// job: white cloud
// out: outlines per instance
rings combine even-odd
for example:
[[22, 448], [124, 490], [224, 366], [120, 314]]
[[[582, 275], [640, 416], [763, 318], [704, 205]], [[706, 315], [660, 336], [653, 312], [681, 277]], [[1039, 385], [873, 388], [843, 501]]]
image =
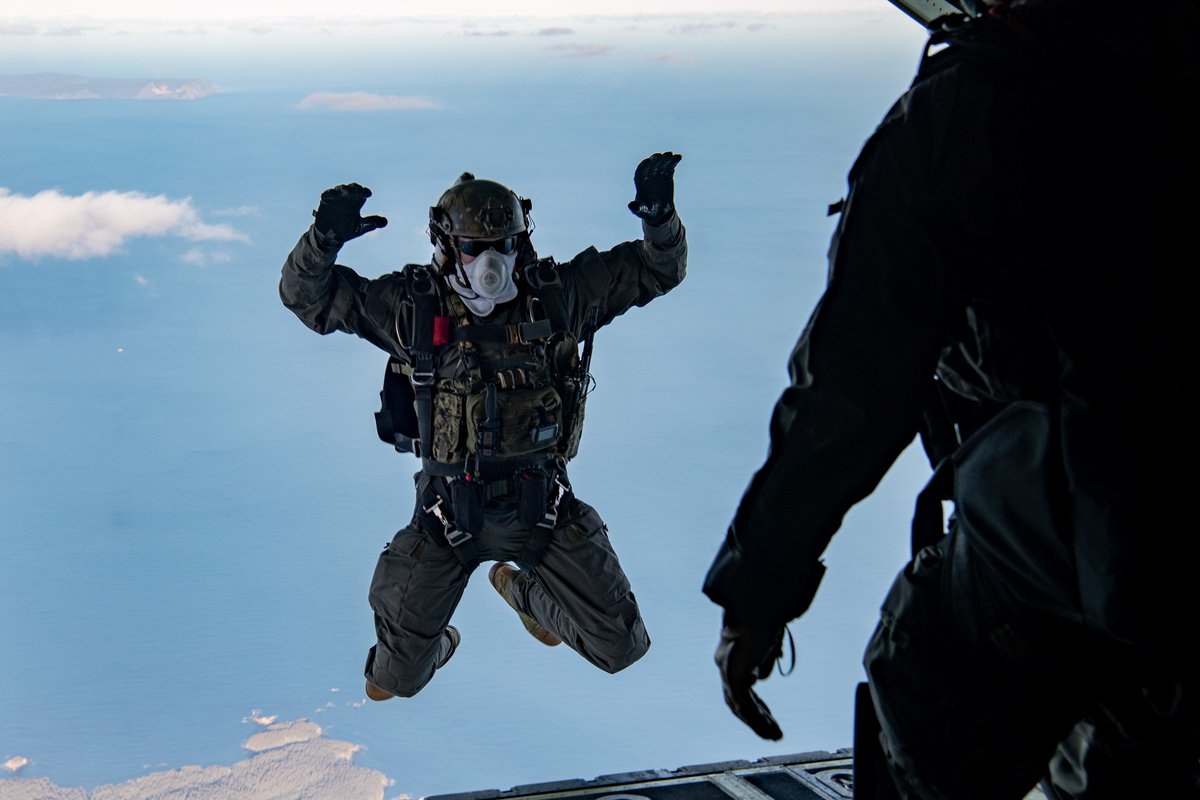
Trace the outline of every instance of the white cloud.
[[736, 27], [736, 22], [729, 20], [719, 22], [703, 21], [691, 22], [680, 24], [675, 27], [675, 31], [686, 34], [703, 33], [721, 30], [727, 30]]
[[587, 58], [603, 56], [609, 54], [612, 50], [612, 46], [604, 45], [562, 44], [547, 48], [569, 58]]
[[681, 64], [690, 64], [695, 63], [695, 59], [684, 55], [674, 51], [670, 51], [658, 54], [648, 57], [652, 60]]
[[203, 267], [218, 264], [224, 264], [232, 261], [232, 254], [224, 250], [214, 250], [195, 247], [187, 250], [179, 258], [185, 263], [194, 266]]
[[[259, 19], [306, 17], [328, 18], [331, 6], [323, 0], [208, 0], [204, 3], [164, 3], [159, 0], [111, 0], [100, 5], [93, 0], [56, 0], [30, 5], [32, 14], [50, 17], [72, 17], [92, 20], [117, 18], [195, 20]], [[443, 0], [438, 3], [418, 8], [404, 8], [403, 15], [413, 17], [473, 17], [527, 15], [565, 16], [572, 15], [598, 16], [596, 5], [592, 0], [518, 0], [505, 4], [501, 14], [493, 0]], [[603, 5], [603, 15], [712, 13], [726, 11], [737, 5], [728, 0], [608, 0]], [[878, 9], [879, 0], [749, 0], [738, 7], [738, 11], [790, 12]], [[397, 15], [397, 4], [392, 0], [362, 0], [344, 11], [345, 15], [375, 19]]]
[[443, 107], [437, 101], [423, 96], [380, 95], [363, 92], [351, 92], [347, 93], [311, 93], [297, 104], [300, 109], [318, 109], [359, 112], [364, 111], [435, 109]]
[[256, 206], [244, 205], [237, 207], [213, 210], [210, 215], [220, 217], [237, 217], [256, 216], [261, 214], [261, 209]]
[[60, 787], [44, 778], [0, 780], [0, 796], [36, 797], [42, 800], [171, 800], [182, 797], [192, 800], [266, 800], [283, 797], [337, 798], [341, 800], [383, 800], [386, 789], [393, 784], [383, 773], [354, 765], [351, 760], [361, 747], [353, 743], [323, 738], [322, 727], [304, 719], [272, 725], [249, 738], [242, 746], [250, 753], [249, 757], [230, 766], [185, 766], [179, 769], [155, 772], [123, 783], [100, 786], [88, 793], [80, 789]]
[[195, 241], [249, 241], [247, 237], [227, 224], [206, 224], [192, 205], [191, 199], [173, 200], [163, 195], [150, 196], [139, 192], [87, 192], [81, 195], [68, 195], [54, 189], [42, 191], [32, 196], [15, 194], [0, 186], [0, 257], [12, 252], [25, 260], [51, 256], [77, 260], [107, 256], [117, 251], [129, 240], [135, 238], [173, 236]]
[[28, 764], [27, 758], [20, 756], [14, 756], [3, 763], [3, 768], [10, 772], [15, 772]]

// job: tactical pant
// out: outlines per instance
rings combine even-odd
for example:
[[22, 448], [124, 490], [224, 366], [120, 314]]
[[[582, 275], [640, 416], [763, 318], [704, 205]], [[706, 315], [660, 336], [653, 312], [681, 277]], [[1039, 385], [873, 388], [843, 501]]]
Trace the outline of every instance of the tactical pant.
[[1148, 663], [1082, 629], [1065, 604], [1058, 614], [1026, 604], [972, 548], [970, 536], [956, 529], [938, 543], [921, 551], [896, 580], [884, 604], [880, 622], [864, 657], [871, 693], [882, 731], [881, 743], [901, 798], [939, 799], [1020, 800], [1040, 781], [1047, 796], [1061, 800], [1156, 797], [1200, 798], [1200, 721], [1195, 674], [1178, 663]]
[[[523, 571], [512, 587], [516, 605], [591, 663], [612, 674], [641, 659], [651, 645], [635, 597], [608, 538], [605, 524], [592, 507], [570, 495], [564, 500], [548, 546], [535, 566]], [[398, 696], [411, 697], [421, 690], [430, 679], [447, 646], [443, 632], [461, 598], [472, 570], [468, 569], [422, 511], [421, 500], [429, 481], [441, 480], [417, 474], [418, 504], [413, 521], [397, 533], [379, 557], [368, 598], [375, 615], [377, 643], [369, 652], [365, 673], [370, 682]], [[472, 538], [479, 561], [514, 561], [523, 551], [532, 529], [518, 521], [515, 503], [507, 497], [492, 499], [484, 509], [483, 526]]]

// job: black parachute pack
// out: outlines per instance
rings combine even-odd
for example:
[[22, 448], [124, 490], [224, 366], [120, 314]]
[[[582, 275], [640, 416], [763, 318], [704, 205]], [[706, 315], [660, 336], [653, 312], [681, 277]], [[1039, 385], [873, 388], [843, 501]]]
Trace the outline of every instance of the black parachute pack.
[[397, 451], [403, 453], [414, 453], [413, 443], [419, 435], [415, 403], [415, 395], [411, 382], [403, 373], [400, 361], [393, 357], [389, 357], [384, 374], [383, 384], [380, 394], [382, 408], [374, 414], [377, 433], [381, 440], [394, 446]]

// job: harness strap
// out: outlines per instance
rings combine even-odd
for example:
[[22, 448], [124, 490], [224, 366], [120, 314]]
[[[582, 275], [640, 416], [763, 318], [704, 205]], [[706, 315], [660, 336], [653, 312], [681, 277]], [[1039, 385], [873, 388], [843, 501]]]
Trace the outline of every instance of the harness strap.
[[[451, 483], [446, 481], [430, 481], [428, 491], [419, 499], [419, 508], [427, 517], [423, 522], [431, 535], [438, 536], [447, 544], [465, 569], [470, 573], [480, 562], [473, 532], [460, 525], [460, 516], [466, 511], [455, 504], [455, 486], [469, 484], [462, 480]], [[537, 480], [549, 483], [549, 490], [542, 493], [546, 499], [541, 516], [531, 527], [529, 537], [521, 553], [515, 560], [523, 569], [533, 568], [540, 561], [558, 524], [559, 508], [571, 495], [571, 488], [564, 473], [555, 467], [528, 478], [516, 478], [512, 480]], [[509, 492], [512, 485], [507, 478], [493, 483]], [[473, 523], [482, 527], [482, 513]], [[480, 499], [485, 498], [490, 485], [486, 485]]]
[[530, 569], [538, 563], [548, 546], [558, 521], [558, 510], [562, 502], [570, 493], [570, 486], [565, 481], [565, 476], [556, 471], [547, 476], [553, 483], [548, 505], [542, 519], [535, 524], [522, 552], [514, 561], [523, 569]]
[[409, 341], [413, 367], [410, 378], [414, 391], [418, 428], [417, 453], [423, 457], [432, 452], [433, 423], [433, 393], [436, 365], [434, 353], [434, 329], [438, 308], [438, 299], [433, 276], [426, 265], [409, 265], [405, 270], [408, 301], [412, 304], [410, 317], [411, 325]]
[[474, 570], [480, 562], [471, 532], [458, 528], [454, 520], [446, 511], [450, 501], [443, 482], [430, 481], [430, 490], [433, 494], [433, 499], [429, 506], [422, 505], [422, 511], [442, 525], [441, 536], [468, 573]]
[[[577, 435], [584, 401], [591, 387], [590, 363], [593, 351], [595, 333], [600, 325], [600, 307], [592, 304], [584, 314], [582, 330], [578, 332], [583, 348], [579, 363], [574, 376], [576, 388], [573, 397], [563, 397], [563, 418], [571, 421], [569, 427], [561, 432], [564, 451], [572, 437]], [[553, 259], [547, 258], [539, 261], [526, 271], [526, 279], [533, 292], [542, 304], [546, 317], [553, 325], [554, 329], [577, 334], [572, 328], [570, 310], [558, 266]]]
[[545, 452], [524, 456], [516, 456], [481, 462], [476, 471], [474, 461], [440, 462], [427, 458], [422, 458], [422, 469], [427, 475], [443, 477], [460, 477], [470, 472], [485, 481], [492, 481], [510, 477], [523, 469], [543, 467], [556, 462], [554, 454]]
[[541, 304], [546, 317], [545, 321], [551, 325], [553, 330], [570, 331], [570, 318], [563, 285], [558, 270], [557, 264], [550, 257], [541, 260], [526, 270], [526, 280], [534, 295]]
[[553, 331], [549, 319], [544, 319], [539, 321], [516, 324], [478, 325], [468, 325], [455, 328], [451, 333], [451, 341], [456, 342], [467, 341], [481, 343], [516, 344], [529, 344], [549, 337]]

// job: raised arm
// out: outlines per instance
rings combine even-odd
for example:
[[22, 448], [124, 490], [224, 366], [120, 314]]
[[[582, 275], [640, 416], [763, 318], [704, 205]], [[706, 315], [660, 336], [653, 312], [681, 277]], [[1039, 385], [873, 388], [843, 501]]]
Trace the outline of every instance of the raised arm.
[[565, 292], [569, 316], [577, 333], [581, 329], [589, 309], [595, 307], [598, 313], [598, 325], [603, 326], [632, 307], [643, 306], [677, 286], [686, 275], [687, 248], [685, 230], [675, 210], [673, 172], [682, 156], [669, 152], [652, 154], [639, 164], [634, 177], [636, 197], [628, 206], [642, 221], [643, 239], [623, 242], [606, 251], [589, 248], [558, 268]]
[[283, 265], [279, 289], [281, 300], [308, 327], [321, 334], [340, 331], [356, 334], [391, 354], [402, 355], [404, 348], [396, 329], [395, 318], [402, 297], [403, 283], [393, 273], [376, 280], [363, 278], [350, 268], [335, 263], [338, 252], [347, 241], [386, 225], [386, 218], [379, 216], [361, 217], [360, 212], [371, 191], [357, 184], [345, 184], [326, 190], [322, 195], [313, 225], [301, 237]]

